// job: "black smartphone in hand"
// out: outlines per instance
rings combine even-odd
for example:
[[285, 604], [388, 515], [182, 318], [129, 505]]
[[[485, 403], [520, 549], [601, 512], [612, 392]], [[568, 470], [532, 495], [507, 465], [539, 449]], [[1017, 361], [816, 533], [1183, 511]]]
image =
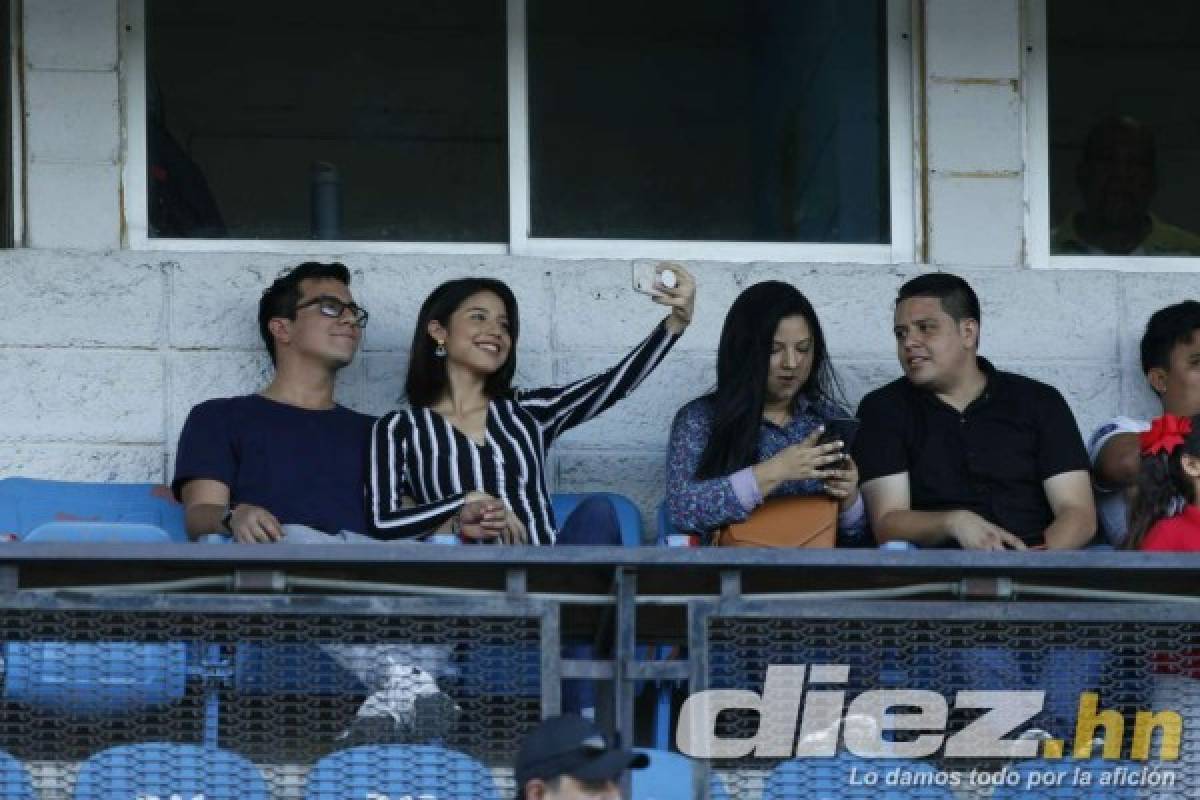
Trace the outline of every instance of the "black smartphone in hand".
[[826, 431], [818, 438], [818, 444], [825, 444], [839, 441], [843, 442], [843, 452], [848, 454], [851, 450], [860, 425], [859, 419], [852, 417], [834, 417], [822, 421]]

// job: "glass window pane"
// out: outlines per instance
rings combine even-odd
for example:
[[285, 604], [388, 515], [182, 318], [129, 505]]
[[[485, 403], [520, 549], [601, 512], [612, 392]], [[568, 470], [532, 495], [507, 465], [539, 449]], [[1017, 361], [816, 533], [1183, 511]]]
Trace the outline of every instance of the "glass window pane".
[[1200, 185], [1200, 133], [1196, 116], [1196, 88], [1200, 83], [1200, 5], [1191, 0], [1050, 0], [1047, 5], [1049, 105], [1049, 150], [1052, 254], [1176, 256], [1200, 255], [1200, 208], [1194, 197]]
[[878, 243], [889, 241], [888, 196], [885, 5], [881, 0], [608, 0], [528, 0], [532, 234], [536, 237]]
[[307, 0], [147, 0], [148, 195], [151, 236], [432, 241], [505, 241], [508, 237], [505, 0], [348, 0], [338, 3]]

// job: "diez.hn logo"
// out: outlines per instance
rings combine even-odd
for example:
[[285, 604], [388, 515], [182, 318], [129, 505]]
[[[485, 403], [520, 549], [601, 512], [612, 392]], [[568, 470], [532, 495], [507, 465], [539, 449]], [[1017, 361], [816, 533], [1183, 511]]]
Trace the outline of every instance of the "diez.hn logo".
[[[1045, 691], [957, 691], [952, 708], [941, 694], [916, 688], [861, 691], [846, 708], [846, 690], [834, 688], [848, 683], [850, 666], [834, 665], [776, 665], [768, 668], [762, 694], [747, 690], [713, 689], [692, 694], [683, 705], [677, 728], [679, 749], [689, 757], [714, 759], [816, 757], [836, 756], [840, 738], [851, 753], [862, 758], [924, 758], [941, 752], [945, 758], [1063, 758], [1065, 741], [1006, 738], [1043, 710]], [[1077, 759], [1090, 758], [1097, 738], [1103, 738], [1102, 758], [1121, 759], [1126, 719], [1116, 710], [1098, 709], [1099, 696], [1093, 692], [1083, 692], [1078, 702], [1072, 756]], [[1183, 719], [1176, 711], [1136, 711], [1128, 759], [1149, 760], [1154, 733], [1161, 733], [1158, 757], [1164, 761], [1178, 761]], [[723, 712], [750, 711], [758, 714], [758, 727], [754, 736], [733, 738], [718, 735], [718, 719]], [[967, 709], [984, 712], [960, 731], [948, 735], [947, 726], [951, 710]]]

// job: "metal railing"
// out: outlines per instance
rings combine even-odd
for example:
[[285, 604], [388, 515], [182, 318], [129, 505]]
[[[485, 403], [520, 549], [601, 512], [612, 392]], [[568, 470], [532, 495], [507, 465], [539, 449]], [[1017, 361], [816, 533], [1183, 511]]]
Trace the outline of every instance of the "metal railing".
[[[462, 711], [438, 742], [487, 772], [499, 797], [511, 796], [511, 764], [520, 739], [542, 715], [560, 709], [564, 678], [600, 685], [598, 716], [628, 743], [647, 734], [646, 707], [634, 702], [644, 681], [676, 682], [678, 698], [712, 688], [764, 693], [769, 666], [845, 666], [846, 679], [806, 689], [840, 693], [843, 711], [872, 691], [911, 690], [939, 695], [948, 703], [941, 745], [930, 754], [902, 755], [916, 733], [878, 735], [898, 767], [958, 786], [936, 786], [960, 797], [997, 791], [967, 779], [1017, 764], [1012, 759], [947, 757], [945, 743], [982, 714], [956, 701], [964, 691], [1044, 691], [1043, 705], [1018, 730], [1045, 732], [1034, 753], [1054, 769], [1073, 763], [1081, 696], [1095, 693], [1097, 715], [1110, 710], [1122, 720], [1121, 732], [1099, 725], [1096, 737], [1119, 745], [1103, 768], [1146, 768], [1176, 775], [1168, 797], [1200, 792], [1200, 782], [1184, 764], [1199, 763], [1200, 691], [1190, 695], [1192, 669], [1200, 676], [1200, 558], [1180, 554], [1072, 553], [984, 554], [944, 551], [764, 551], [338, 546], [41, 545], [16, 543], [0, 549], [0, 631], [5, 661], [0, 747], [27, 767], [42, 799], [65, 798], [92, 778], [88, 760], [106, 751], [146, 742], [225, 749], [246, 758], [263, 777], [265, 797], [306, 797], [313, 767], [346, 748], [362, 703], [380, 690], [388, 665], [410, 660], [426, 669]], [[732, 797], [824, 797], [815, 780], [787, 782], [789, 758], [752, 752], [697, 764], [694, 797], [709, 792], [708, 765]], [[1179, 762], [1162, 761], [1162, 725], [1146, 758], [1136, 758], [1138, 711], [1181, 713], [1183, 750]], [[761, 710], [731, 709], [714, 722], [714, 736], [751, 741], [760, 734]], [[804, 717], [809, 697], [800, 686], [793, 739], [817, 743], [830, 729]], [[832, 731], [836, 753], [848, 754], [849, 727]], [[590, 657], [564, 658], [563, 643], [586, 644]], [[856, 796], [848, 775], [833, 775], [847, 796]], [[824, 759], [836, 771], [857, 761]]]

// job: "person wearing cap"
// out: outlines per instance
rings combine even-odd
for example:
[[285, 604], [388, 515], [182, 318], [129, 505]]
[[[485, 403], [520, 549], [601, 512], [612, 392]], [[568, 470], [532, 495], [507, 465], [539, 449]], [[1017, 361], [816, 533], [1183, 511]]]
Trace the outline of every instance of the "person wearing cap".
[[628, 769], [642, 769], [649, 765], [648, 755], [611, 746], [606, 736], [595, 724], [577, 715], [566, 714], [546, 719], [527, 736], [519, 750], [515, 767], [518, 800], [620, 800], [619, 784], [622, 774]]

